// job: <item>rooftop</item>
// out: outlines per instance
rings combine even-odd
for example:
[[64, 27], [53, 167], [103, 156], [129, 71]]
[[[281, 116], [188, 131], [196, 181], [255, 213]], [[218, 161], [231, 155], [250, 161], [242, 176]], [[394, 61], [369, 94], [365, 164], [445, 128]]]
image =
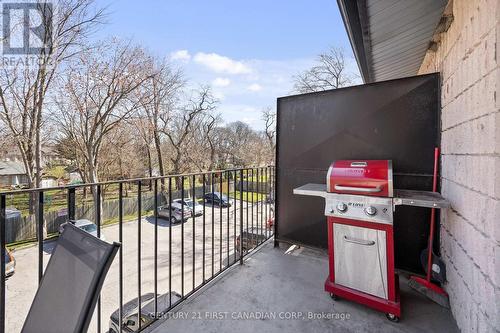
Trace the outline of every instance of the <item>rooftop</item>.
[[359, 68], [365, 83], [380, 81], [416, 75], [427, 51], [434, 34], [446, 28], [447, 23], [445, 10], [448, 0], [394, 1], [365, 0], [359, 1], [338, 0], [339, 6]]
[[0, 175], [4, 176], [5, 175], [22, 175], [26, 174], [25, 168], [23, 163], [19, 161], [14, 161], [6, 160], [4, 161], [0, 161]]
[[328, 267], [328, 255], [324, 252], [303, 248], [296, 249], [287, 254], [284, 248], [274, 249], [271, 242], [267, 242], [256, 252], [247, 258], [243, 266], [236, 265], [214, 283], [208, 285], [176, 308], [167, 318], [155, 322], [147, 331], [151, 333], [172, 332], [286, 332], [291, 333], [336, 331], [341, 332], [361, 332], [365, 331], [392, 332], [459, 332], [450, 311], [441, 307], [409, 288], [405, 276], [400, 277], [402, 316], [400, 323], [393, 323], [387, 320], [383, 314], [372, 310], [364, 306], [342, 299], [333, 301], [323, 289]]

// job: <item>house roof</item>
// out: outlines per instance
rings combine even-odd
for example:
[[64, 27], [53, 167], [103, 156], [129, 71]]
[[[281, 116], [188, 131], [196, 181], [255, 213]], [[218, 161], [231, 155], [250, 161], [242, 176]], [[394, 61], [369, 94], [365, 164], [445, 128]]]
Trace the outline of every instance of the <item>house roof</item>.
[[14, 161], [0, 161], [0, 176], [15, 175], [25, 175], [26, 171], [23, 163], [22, 162]]
[[365, 83], [387, 80], [416, 75], [420, 66], [429, 47], [434, 34], [439, 24], [448, 0], [421, 0], [417, 1], [397, 0], [337, 0], [359, 68]]

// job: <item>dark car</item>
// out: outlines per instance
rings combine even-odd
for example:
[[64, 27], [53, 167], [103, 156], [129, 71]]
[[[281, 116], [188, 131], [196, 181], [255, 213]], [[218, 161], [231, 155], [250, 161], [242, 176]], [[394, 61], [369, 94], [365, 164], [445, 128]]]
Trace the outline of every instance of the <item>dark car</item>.
[[227, 195], [222, 194], [219, 192], [207, 192], [209, 193], [205, 193], [204, 198], [205, 202], [211, 204], [223, 207], [230, 207], [232, 204], [232, 200], [227, 197]]
[[240, 244], [242, 238], [243, 240], [242, 244], [243, 246], [243, 253], [245, 253], [256, 247], [267, 239], [266, 234], [266, 230], [261, 228], [253, 227], [243, 231], [243, 237], [237, 235], [236, 242], [236, 249], [238, 253], [240, 250]]
[[[169, 293], [158, 295], [157, 300], [157, 313], [154, 312], [154, 293], [148, 293], [141, 296], [141, 314], [140, 318], [141, 322], [141, 329], [143, 329], [153, 322], [157, 318], [166, 313], [167, 310], [170, 306], [170, 298]], [[138, 299], [136, 298], [123, 305], [122, 332], [132, 333], [133, 332], [138, 332], [139, 327], [138, 320]], [[119, 320], [119, 308], [110, 315], [109, 329], [108, 333], [117, 333], [120, 331], [118, 326]], [[172, 292], [171, 301], [173, 305], [181, 299], [181, 295], [176, 292]]]

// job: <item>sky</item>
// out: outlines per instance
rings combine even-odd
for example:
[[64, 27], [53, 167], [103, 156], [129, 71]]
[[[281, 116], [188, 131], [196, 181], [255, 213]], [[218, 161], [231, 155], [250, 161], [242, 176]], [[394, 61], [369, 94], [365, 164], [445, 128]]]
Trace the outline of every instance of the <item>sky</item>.
[[129, 39], [144, 46], [155, 55], [169, 59], [172, 65], [182, 69], [191, 89], [209, 84], [220, 103], [218, 109], [225, 122], [243, 121], [256, 129], [262, 129], [261, 110], [266, 107], [276, 108], [276, 98], [293, 93], [293, 76], [312, 66], [318, 54], [327, 50], [331, 46], [342, 47], [348, 56], [348, 66], [351, 71], [358, 73], [344, 26], [335, 0], [182, 0], [147, 1], [109, 0], [97, 0], [98, 6], [106, 6], [108, 14], [107, 23], [93, 37], [99, 39], [114, 37]]

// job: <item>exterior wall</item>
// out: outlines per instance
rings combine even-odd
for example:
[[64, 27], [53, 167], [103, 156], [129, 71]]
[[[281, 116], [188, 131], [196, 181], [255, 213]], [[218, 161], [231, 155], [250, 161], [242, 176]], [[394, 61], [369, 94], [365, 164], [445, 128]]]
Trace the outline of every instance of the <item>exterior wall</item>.
[[0, 175], [0, 185], [4, 186], [8, 186], [26, 184], [28, 183], [28, 179], [26, 175]]
[[51, 178], [45, 178], [47, 179], [42, 179], [41, 186], [43, 188], [55, 187], [58, 186], [58, 182], [57, 179]]
[[500, 71], [499, 67], [500, 45], [500, 0], [454, 0], [453, 5], [454, 20], [448, 30], [442, 34], [436, 51], [428, 51], [418, 74], [441, 71], [442, 88], [441, 94], [442, 172], [442, 194], [451, 201], [452, 207], [441, 219], [441, 244], [442, 256], [447, 266], [448, 282], [445, 287], [449, 294], [452, 310], [458, 325], [463, 332], [500, 332], [500, 109]]

